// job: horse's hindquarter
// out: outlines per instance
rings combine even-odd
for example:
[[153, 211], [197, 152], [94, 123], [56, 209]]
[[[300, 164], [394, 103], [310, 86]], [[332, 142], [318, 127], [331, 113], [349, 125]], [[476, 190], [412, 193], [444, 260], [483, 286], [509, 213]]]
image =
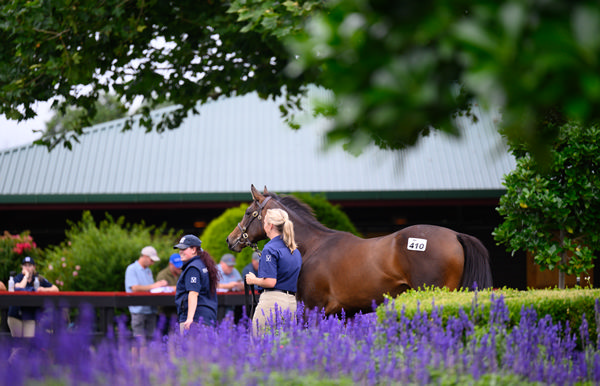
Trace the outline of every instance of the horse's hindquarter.
[[411, 288], [421, 288], [425, 286], [447, 287], [451, 289], [459, 288], [462, 275], [464, 262], [464, 251], [457, 239], [457, 232], [447, 228], [429, 225], [415, 225], [404, 229], [395, 233], [396, 239], [396, 256], [402, 256], [401, 260], [406, 270]]

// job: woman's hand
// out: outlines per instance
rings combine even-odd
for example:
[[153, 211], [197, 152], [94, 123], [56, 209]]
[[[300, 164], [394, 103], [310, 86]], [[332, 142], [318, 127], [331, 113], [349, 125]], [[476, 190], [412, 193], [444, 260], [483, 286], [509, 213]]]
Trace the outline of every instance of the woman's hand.
[[246, 282], [246, 283], [250, 285], [255, 284], [256, 284], [256, 280], [257, 278], [254, 273], [250, 272], [245, 276]]
[[189, 330], [193, 322], [193, 319], [187, 319], [184, 323], [183, 325], [185, 330]]
[[19, 282], [15, 282], [15, 288], [19, 288], [21, 289], [26, 288], [27, 284], [29, 280], [29, 273], [24, 268], [22, 272], [23, 276], [23, 277], [21, 281]]

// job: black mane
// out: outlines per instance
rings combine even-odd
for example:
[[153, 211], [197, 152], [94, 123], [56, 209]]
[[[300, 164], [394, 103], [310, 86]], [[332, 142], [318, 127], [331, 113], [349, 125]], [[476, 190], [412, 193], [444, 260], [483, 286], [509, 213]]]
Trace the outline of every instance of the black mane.
[[317, 227], [322, 230], [332, 231], [322, 224], [316, 219], [315, 214], [312, 208], [307, 204], [295, 197], [290, 195], [282, 196], [269, 192], [267, 195], [281, 204], [289, 211], [292, 212], [303, 220], [309, 225]]

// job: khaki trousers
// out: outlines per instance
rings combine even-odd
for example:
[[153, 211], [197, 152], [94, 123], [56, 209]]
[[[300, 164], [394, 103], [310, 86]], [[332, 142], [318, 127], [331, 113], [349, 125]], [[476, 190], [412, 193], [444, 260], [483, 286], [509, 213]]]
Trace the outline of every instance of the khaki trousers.
[[35, 330], [36, 324], [35, 320], [25, 320], [23, 321], [19, 319], [9, 316], [7, 319], [7, 323], [11, 332], [11, 337], [23, 337], [30, 338], [35, 336]]
[[267, 322], [270, 319], [280, 318], [282, 314], [276, 315], [274, 314], [275, 310], [275, 304], [277, 304], [277, 308], [280, 314], [283, 311], [288, 311], [293, 314], [296, 312], [297, 306], [295, 295], [291, 295], [280, 291], [264, 291], [260, 296], [252, 321], [254, 335], [264, 333]]

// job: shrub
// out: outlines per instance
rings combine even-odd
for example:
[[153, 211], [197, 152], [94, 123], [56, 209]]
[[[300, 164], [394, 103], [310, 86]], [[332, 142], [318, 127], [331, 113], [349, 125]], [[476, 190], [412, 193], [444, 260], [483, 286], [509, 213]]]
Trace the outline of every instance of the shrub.
[[22, 259], [26, 256], [32, 256], [37, 262], [42, 255], [42, 250], [38, 248], [36, 244], [33, 240], [28, 231], [22, 233], [17, 235], [13, 235], [6, 231], [0, 238], [0, 279], [6, 284], [12, 272], [15, 275], [21, 272], [21, 265]]
[[172, 252], [172, 247], [177, 240], [173, 230], [165, 231], [164, 227], [146, 226], [143, 222], [139, 224], [125, 224], [125, 218], [121, 217], [115, 221], [110, 215], [106, 214], [106, 218], [97, 225], [89, 211], [84, 211], [80, 222], [76, 223], [69, 222], [70, 228], [66, 233], [66, 239], [58, 246], [49, 247], [46, 251], [43, 274], [62, 290], [75, 291], [123, 291], [125, 271], [128, 265], [137, 260], [143, 247], [149, 245], [154, 245], [162, 261], [153, 265], [152, 269], [155, 276], [160, 269], [166, 265]]

